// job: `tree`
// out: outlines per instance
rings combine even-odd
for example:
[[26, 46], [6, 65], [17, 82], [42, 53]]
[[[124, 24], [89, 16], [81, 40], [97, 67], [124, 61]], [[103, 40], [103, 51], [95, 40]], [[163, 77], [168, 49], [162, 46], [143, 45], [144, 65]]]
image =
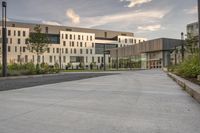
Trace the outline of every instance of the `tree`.
[[49, 40], [47, 36], [45, 34], [41, 33], [41, 29], [40, 25], [36, 25], [34, 28], [35, 33], [30, 34], [30, 37], [26, 40], [28, 41], [27, 48], [29, 51], [35, 54], [36, 54], [37, 58], [37, 63], [36, 68], [38, 73], [39, 67], [39, 56], [46, 52], [48, 48]]

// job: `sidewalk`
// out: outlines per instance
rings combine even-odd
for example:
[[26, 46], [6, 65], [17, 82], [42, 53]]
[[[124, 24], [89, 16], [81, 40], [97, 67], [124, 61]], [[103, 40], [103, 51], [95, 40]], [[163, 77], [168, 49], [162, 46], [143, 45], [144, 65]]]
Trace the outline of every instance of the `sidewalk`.
[[148, 71], [122, 72], [120, 74], [74, 81], [53, 84], [8, 91], [4, 91], [0, 92], [0, 132], [3, 133], [198, 133], [200, 130], [200, 104], [198, 103], [191, 97], [178, 85], [162, 71], [156, 70], [146, 70]]

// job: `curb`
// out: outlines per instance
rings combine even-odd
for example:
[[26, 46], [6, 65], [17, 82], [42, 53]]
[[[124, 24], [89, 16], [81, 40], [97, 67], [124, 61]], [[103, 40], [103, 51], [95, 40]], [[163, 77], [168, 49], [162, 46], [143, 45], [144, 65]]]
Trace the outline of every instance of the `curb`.
[[189, 81], [184, 79], [185, 78], [182, 78], [176, 75], [169, 72], [167, 72], [168, 76], [170, 77], [175, 81], [182, 87], [183, 87], [183, 91], [184, 90], [188, 93], [196, 100], [200, 103], [200, 86]]
[[117, 72], [108, 72], [102, 71], [104, 72], [62, 72], [51, 74], [47, 74], [33, 75], [18, 76], [3, 77], [0, 77], [0, 80], [4, 80], [15, 79], [20, 79], [31, 78], [46, 77], [53, 76], [57, 76], [69, 74], [78, 73], [119, 73]]
[[31, 78], [43, 77], [52, 76], [63, 75], [63, 73], [56, 73], [54, 74], [48, 74], [34, 75], [20, 76], [16, 76], [4, 77], [0, 77], [0, 80], [15, 79], [18, 79]]

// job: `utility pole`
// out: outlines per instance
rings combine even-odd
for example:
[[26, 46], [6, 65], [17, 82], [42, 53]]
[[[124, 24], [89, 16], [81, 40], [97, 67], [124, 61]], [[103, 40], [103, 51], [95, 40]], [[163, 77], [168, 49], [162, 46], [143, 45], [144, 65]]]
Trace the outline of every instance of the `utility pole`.
[[182, 61], [184, 61], [184, 34], [185, 33], [181, 32], [181, 49]]
[[7, 4], [4, 0], [2, 3], [2, 67], [3, 65], [2, 72], [2, 76], [5, 77], [7, 76], [7, 29], [6, 20], [7, 22], [6, 11]]
[[104, 44], [104, 56], [103, 54], [104, 58], [104, 71], [106, 71], [106, 44]]
[[[200, 0], [198, 0], [198, 20], [199, 30], [198, 34], [199, 33], [198, 35], [199, 39], [199, 61], [200, 59]], [[200, 65], [200, 60], [199, 63]]]

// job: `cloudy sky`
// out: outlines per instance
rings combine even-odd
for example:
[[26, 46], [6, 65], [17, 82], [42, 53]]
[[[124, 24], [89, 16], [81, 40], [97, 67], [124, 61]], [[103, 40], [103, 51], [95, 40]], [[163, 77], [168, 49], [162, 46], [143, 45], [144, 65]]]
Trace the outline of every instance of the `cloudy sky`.
[[180, 33], [186, 31], [186, 25], [192, 22], [197, 21], [197, 0], [6, 0], [8, 4], [8, 19], [14, 21], [51, 24], [58, 25], [62, 25], [82, 27], [114, 30], [127, 31], [133, 32], [138, 37], [144, 37], [150, 39], [164, 37], [180, 38]]

